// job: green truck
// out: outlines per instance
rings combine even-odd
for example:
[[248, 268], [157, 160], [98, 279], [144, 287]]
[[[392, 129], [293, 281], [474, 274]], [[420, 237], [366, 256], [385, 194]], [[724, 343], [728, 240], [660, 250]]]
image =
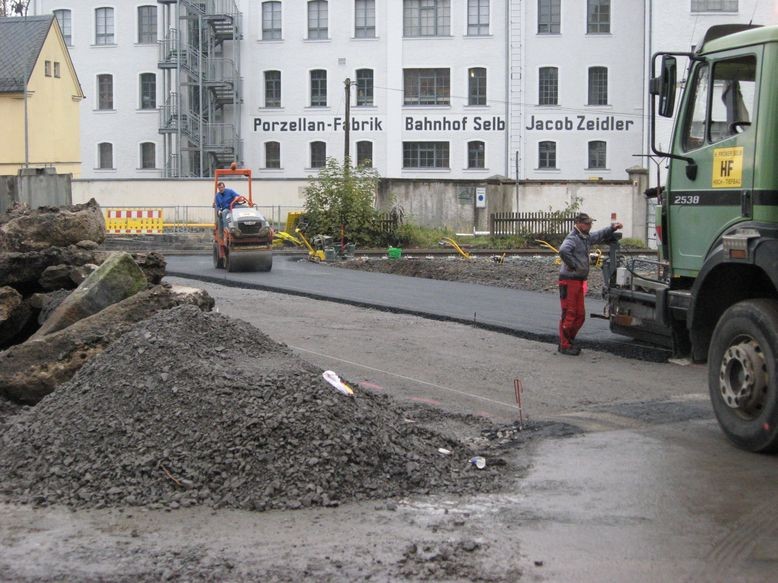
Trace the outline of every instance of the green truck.
[[[778, 451], [778, 200], [778, 26], [725, 25], [712, 27], [694, 52], [663, 52], [653, 55], [650, 88], [651, 139], [653, 152], [668, 159], [666, 183], [646, 193], [657, 198], [658, 261], [630, 260], [620, 254], [616, 244], [604, 265], [606, 310], [612, 332], [667, 346], [677, 355], [690, 355], [695, 362], [707, 361], [709, 392], [715, 414], [724, 433], [739, 447], [756, 452]], [[672, 138], [665, 150], [656, 146], [656, 116], [674, 118]], [[680, 57], [689, 63], [678, 99]]]

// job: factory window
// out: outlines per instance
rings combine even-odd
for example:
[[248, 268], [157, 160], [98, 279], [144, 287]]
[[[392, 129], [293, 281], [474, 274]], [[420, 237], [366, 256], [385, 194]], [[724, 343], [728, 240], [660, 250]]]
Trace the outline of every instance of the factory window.
[[98, 169], [113, 169], [113, 147], [111, 143], [104, 142], [98, 144]]
[[450, 69], [404, 69], [404, 105], [450, 105]]
[[373, 69], [360, 69], [356, 71], [357, 88], [356, 103], [357, 106], [370, 106], [374, 105], [374, 90], [373, 92], [374, 84]]
[[311, 94], [310, 105], [313, 107], [327, 107], [327, 72], [324, 70], [314, 70], [310, 72], [310, 88]]
[[468, 168], [473, 169], [481, 169], [485, 168], [485, 143], [482, 141], [472, 141], [468, 143]]
[[404, 36], [408, 37], [427, 36], [450, 36], [450, 0], [404, 0]]
[[113, 77], [109, 74], [102, 74], [97, 76], [98, 92], [98, 110], [113, 110]]
[[486, 84], [487, 80], [485, 68], [476, 67], [468, 69], [468, 105], [486, 105]]
[[52, 76], [52, 62], [48, 60], [47, 59], [44, 63], [44, 74], [47, 78]]
[[95, 45], [110, 45], [115, 44], [114, 25], [114, 8], [97, 8], [95, 11]]
[[489, 21], [490, 13], [489, 0], [468, 0], [468, 25], [467, 34], [470, 36], [489, 35]]
[[323, 168], [326, 164], [326, 142], [317, 141], [310, 144], [310, 158], [311, 168]]
[[152, 142], [145, 142], [140, 144], [141, 169], [156, 169], [156, 144]]
[[588, 105], [608, 105], [608, 69], [605, 67], [590, 67], [588, 71]]
[[538, 34], [560, 34], [561, 12], [561, 0], [538, 0]]
[[357, 153], [357, 165], [360, 166], [372, 167], [373, 153], [373, 144], [369, 141], [360, 141], [356, 143]]
[[588, 0], [587, 19], [587, 33], [610, 33], [610, 0]]
[[61, 76], [61, 66], [60, 62], [55, 61], [53, 64], [53, 69], [54, 77], [56, 78], [60, 78]]
[[738, 0], [691, 0], [691, 13], [708, 12], [738, 12]]
[[262, 40], [278, 40], [282, 38], [281, 6], [281, 2], [277, 1], [262, 2]]
[[264, 71], [265, 91], [265, 108], [281, 108], [281, 71]]
[[355, 0], [355, 32], [354, 36], [357, 38], [373, 38], [376, 36], [375, 31], [375, 0]]
[[325, 0], [313, 0], [308, 2], [308, 39], [328, 39], [328, 2]]
[[449, 142], [403, 142], [403, 168], [449, 168]]
[[140, 108], [145, 110], [152, 109], [156, 109], [156, 74], [152, 73], [144, 73], [140, 75]]
[[558, 105], [558, 69], [555, 67], [543, 67], [539, 69], [539, 76], [538, 91], [539, 89], [538, 102], [539, 105]]
[[588, 169], [606, 169], [606, 141], [590, 141], [588, 144]]
[[538, 167], [541, 169], [556, 169], [556, 143], [552, 141], [543, 141], [539, 143], [538, 156]]
[[278, 169], [281, 167], [280, 160], [280, 143], [275, 141], [265, 142], [265, 168], [272, 169]]
[[138, 44], [156, 44], [157, 40], [157, 6], [138, 6]]
[[61, 9], [59, 10], [54, 10], [53, 12], [58, 22], [63, 35], [66, 46], [72, 46], [72, 17], [71, 10], [67, 9]]

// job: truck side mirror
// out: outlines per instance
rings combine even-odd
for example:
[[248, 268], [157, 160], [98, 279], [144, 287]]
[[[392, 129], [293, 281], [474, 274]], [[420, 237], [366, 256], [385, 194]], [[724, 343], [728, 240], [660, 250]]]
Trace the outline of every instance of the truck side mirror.
[[665, 117], [673, 117], [676, 91], [677, 67], [677, 61], [675, 57], [670, 55], [663, 55], [661, 62], [661, 71], [659, 76], [651, 79], [650, 86], [650, 91], [651, 95], [659, 95], [658, 115]]

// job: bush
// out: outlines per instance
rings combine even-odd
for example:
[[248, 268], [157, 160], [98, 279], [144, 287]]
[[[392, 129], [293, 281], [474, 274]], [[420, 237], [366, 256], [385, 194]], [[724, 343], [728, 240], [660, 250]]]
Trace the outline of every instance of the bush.
[[325, 166], [320, 172], [318, 177], [312, 177], [309, 184], [305, 189], [305, 200], [306, 236], [328, 235], [340, 240], [342, 227], [346, 241], [358, 244], [370, 244], [380, 235], [376, 230], [375, 222], [378, 215], [374, 207], [374, 200], [379, 178], [377, 171], [364, 165], [354, 168], [350, 168], [350, 161], [343, 165], [333, 158], [328, 158]]

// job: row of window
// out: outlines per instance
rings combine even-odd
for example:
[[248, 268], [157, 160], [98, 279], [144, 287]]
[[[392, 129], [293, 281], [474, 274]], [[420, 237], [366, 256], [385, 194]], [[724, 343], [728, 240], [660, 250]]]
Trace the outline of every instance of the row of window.
[[[450, 105], [451, 98], [450, 83], [450, 68], [435, 68], [433, 69], [404, 69], [404, 105], [413, 106], [433, 106]], [[608, 105], [608, 67], [595, 66], [588, 69], [587, 105]], [[539, 71], [538, 86], [538, 105], [557, 105], [559, 92], [559, 75], [557, 67], [541, 67]], [[473, 106], [483, 106], [487, 104], [487, 70], [481, 67], [468, 68], [467, 79], [467, 104]], [[264, 71], [264, 107], [269, 108], [282, 108], [282, 72], [276, 70]], [[360, 69], [356, 71], [356, 106], [374, 106], [374, 73], [372, 69]], [[328, 106], [327, 83], [327, 70], [316, 69], [309, 72], [310, 78], [310, 98], [309, 103], [311, 107], [324, 107]]]
[[[588, 142], [588, 164], [587, 169], [607, 169], [607, 145], [605, 141], [596, 140]], [[557, 169], [557, 144], [553, 141], [541, 141], [538, 145], [538, 169], [550, 170]]]
[[[449, 105], [451, 97], [450, 86], [450, 70], [446, 68], [430, 69], [404, 69], [404, 106]], [[558, 105], [559, 83], [558, 67], [540, 67], [538, 82], [538, 105]], [[607, 67], [595, 66], [588, 69], [588, 105], [608, 105], [608, 71]], [[487, 104], [487, 73], [485, 68], [474, 67], [467, 70], [467, 104], [473, 106], [483, 106]], [[264, 107], [269, 108], [282, 108], [282, 72], [276, 70], [264, 71]], [[356, 73], [356, 106], [374, 106], [374, 73], [372, 69], [358, 69]], [[327, 71], [318, 69], [310, 71], [310, 107], [324, 107], [328, 106]], [[139, 109], [156, 109], [156, 73], [142, 73], [139, 77]], [[113, 74], [99, 74], [97, 78], [97, 110], [114, 110]], [[54, 76], [60, 77], [59, 63], [54, 62]], [[51, 62], [46, 60], [46, 76], [51, 76]]]
[[[95, 45], [111, 45], [116, 44], [115, 23], [115, 10], [111, 7], [101, 7], [94, 10], [94, 37], [93, 41]], [[137, 7], [137, 31], [136, 42], [140, 44], [156, 44], [158, 40], [157, 5], [146, 5]], [[67, 45], [71, 47], [73, 43], [72, 32], [72, 11], [68, 9], [60, 9], [52, 11], [57, 19]]]
[[[450, 36], [450, 0], [404, 0], [404, 36]], [[329, 39], [329, 2], [325, 0], [308, 0], [307, 5], [307, 39]], [[375, 0], [354, 0], [354, 38], [376, 38], [376, 19]], [[274, 0], [261, 3], [261, 31], [263, 40], [282, 40], [282, 1]], [[467, 0], [467, 34], [471, 36], [489, 35], [490, 4], [488, 0]], [[94, 9], [94, 45], [111, 45], [116, 43], [115, 28], [115, 10], [111, 7], [102, 7]], [[137, 6], [137, 44], [152, 44], [157, 42], [157, 6]], [[72, 12], [68, 9], [54, 10], [68, 46], [72, 46]]]
[[[157, 108], [156, 97], [156, 73], [142, 73], [139, 77], [139, 108], [143, 110], [153, 110]], [[97, 77], [97, 110], [114, 110], [114, 86], [112, 74], [99, 74]]]
[[56, 61], [53, 62], [49, 60], [44, 60], [44, 75], [47, 77], [53, 77], [57, 78], [61, 78], [61, 66], [60, 62]]
[[[559, 34], [561, 30], [561, 0], [538, 0], [537, 29], [538, 34]], [[610, 26], [611, 20], [610, 0], [587, 0], [587, 34], [605, 34], [611, 32]]]
[[[451, 0], [403, 0], [403, 35], [407, 37], [450, 36]], [[307, 5], [307, 39], [329, 39], [329, 2], [325, 0], [308, 0]], [[374, 38], [376, 34], [376, 19], [375, 0], [354, 0], [354, 38]], [[263, 40], [282, 40], [282, 2], [278, 0], [261, 2], [261, 31]], [[611, 32], [611, 0], [587, 0], [587, 34], [604, 34]], [[561, 0], [538, 0], [537, 25], [537, 34], [559, 34], [561, 30]], [[489, 0], [467, 0], [467, 36], [489, 35], [490, 7]], [[152, 44], [157, 42], [157, 6], [138, 6], [137, 11], [137, 43], [142, 44]], [[94, 44], [99, 45], [115, 45], [115, 24], [114, 7], [95, 8], [95, 31]], [[691, 13], [719, 12], [738, 12], [738, 0], [691, 0]], [[68, 45], [72, 45], [72, 14], [70, 9], [54, 10]]]
[[[139, 160], [141, 169], [156, 169], [156, 144], [153, 142], [144, 142], [139, 145]], [[114, 169], [113, 144], [109, 142], [98, 143], [97, 153], [98, 155], [97, 168], [103, 170], [110, 170]]]
[[[422, 169], [449, 168], [449, 142], [403, 142], [403, 169]], [[605, 141], [596, 140], [588, 142], [588, 169], [607, 169], [607, 146]], [[550, 141], [541, 141], [538, 147], [538, 169], [557, 169], [556, 142]], [[485, 169], [485, 143], [481, 141], [469, 141], [467, 145], [467, 169]], [[310, 142], [310, 168], [324, 168], [327, 155], [325, 141]], [[265, 142], [265, 168], [280, 168], [280, 143], [275, 141]], [[357, 164], [372, 164], [372, 142], [360, 140], [357, 144]]]
[[[559, 71], [557, 67], [541, 67], [538, 71], [538, 105], [558, 105], [559, 87]], [[588, 80], [587, 105], [608, 105], [608, 68], [601, 66], [593, 66], [588, 69]]]
[[[611, 32], [611, 0], [587, 0], [587, 20], [586, 29], [588, 34], [605, 34]], [[537, 25], [537, 34], [561, 34], [561, 8], [562, 0], [538, 0]], [[691, 0], [690, 13], [721, 12], [738, 12], [738, 0]]]
[[[449, 168], [449, 142], [403, 142], [403, 168]], [[485, 143], [481, 141], [472, 141], [467, 143], [467, 169], [485, 169]], [[326, 163], [327, 154], [326, 143], [322, 141], [315, 141], [310, 143], [310, 168], [323, 168]], [[265, 142], [265, 169], [280, 168], [280, 143], [275, 141]], [[357, 156], [356, 161], [358, 165], [365, 165], [372, 166], [373, 152], [373, 144], [369, 141], [359, 141], [356, 145]]]
[[[403, 169], [422, 169], [449, 168], [450, 142], [403, 142]], [[607, 169], [607, 146], [605, 141], [596, 140], [588, 142], [588, 169]], [[538, 169], [557, 169], [557, 143], [552, 141], [541, 141], [538, 145]], [[469, 141], [467, 145], [467, 169], [485, 169], [485, 143], [481, 141]], [[264, 169], [281, 169], [281, 143], [276, 141], [269, 141], [264, 144], [265, 161]], [[309, 144], [310, 168], [315, 169], [325, 167], [327, 154], [327, 143], [322, 141], [314, 141]], [[152, 142], [144, 142], [139, 145], [140, 169], [156, 169], [156, 144]], [[98, 143], [98, 169], [114, 169], [113, 152], [113, 144], [106, 142]], [[371, 166], [373, 158], [373, 143], [369, 141], [358, 141], [356, 145], [356, 164]]]
[[[450, 69], [404, 69], [404, 105], [448, 105], [450, 101]], [[487, 73], [485, 68], [476, 67], [468, 69], [467, 80], [468, 85], [467, 94], [468, 105], [486, 105]], [[360, 69], [355, 72], [356, 106], [374, 106], [374, 71], [370, 69]], [[264, 71], [264, 107], [269, 108], [282, 108], [282, 72], [277, 70]], [[326, 107], [328, 103], [327, 82], [327, 70], [316, 69], [309, 72], [310, 84], [310, 96], [309, 103], [311, 107]]]

